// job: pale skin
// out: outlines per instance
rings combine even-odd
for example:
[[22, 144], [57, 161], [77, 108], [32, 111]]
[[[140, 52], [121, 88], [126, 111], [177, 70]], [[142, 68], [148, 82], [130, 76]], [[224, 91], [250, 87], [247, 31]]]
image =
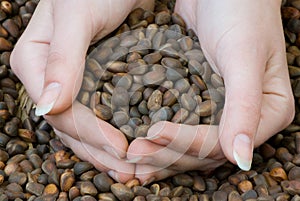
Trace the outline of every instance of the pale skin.
[[243, 1], [237, 0], [177, 0], [176, 11], [185, 19], [188, 26], [194, 29], [198, 36], [203, 50], [212, 67], [219, 72], [224, 79], [226, 90], [226, 100], [220, 126], [191, 126], [175, 124], [168, 122], [159, 122], [151, 127], [146, 138], [136, 139], [129, 145], [122, 133], [107, 123], [95, 118], [91, 110], [74, 100], [81, 85], [84, 60], [88, 46], [93, 39], [100, 39], [116, 28], [135, 7], [143, 6], [150, 9], [154, 2], [132, 0], [125, 4], [122, 0], [101, 1], [97, 0], [79, 1], [50, 1], [42, 0], [39, 5], [29, 25], [17, 44], [11, 56], [11, 66], [26, 88], [29, 94], [44, 113], [50, 107], [44, 107], [55, 102], [45, 117], [56, 130], [64, 143], [71, 148], [81, 158], [89, 161], [102, 171], [107, 171], [116, 181], [125, 182], [134, 177], [138, 177], [143, 185], [152, 181], [162, 179], [179, 172], [191, 170], [209, 171], [221, 165], [227, 160], [239, 165], [243, 169], [250, 169], [253, 149], [284, 128], [292, 121], [294, 114], [294, 101], [289, 80], [285, 54], [285, 46], [280, 15], [280, 0], [259, 1], [247, 0]]

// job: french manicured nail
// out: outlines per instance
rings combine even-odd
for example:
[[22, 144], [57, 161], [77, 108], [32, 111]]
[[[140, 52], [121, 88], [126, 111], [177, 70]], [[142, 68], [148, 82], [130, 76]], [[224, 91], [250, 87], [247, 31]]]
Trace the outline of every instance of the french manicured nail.
[[153, 182], [154, 180], [155, 182], [155, 177], [151, 177], [143, 183], [142, 186], [145, 186]]
[[54, 82], [52, 83], [51, 83], [44, 89], [40, 98], [37, 104], [36, 108], [35, 113], [37, 116], [41, 116], [46, 114], [50, 112], [52, 109], [61, 92], [62, 87], [60, 83]]
[[249, 137], [245, 134], [239, 134], [235, 137], [234, 141], [233, 146], [233, 154], [234, 158], [236, 161], [239, 168], [246, 171], [250, 170], [252, 161], [252, 157], [253, 147], [252, 142]]
[[119, 182], [119, 180], [118, 175], [115, 171], [111, 170], [106, 173], [112, 178]]
[[158, 135], [154, 135], [156, 136], [148, 136], [144, 138], [151, 141], [154, 141], [159, 144], [163, 145], [167, 145], [171, 142], [169, 140], [162, 137]]
[[136, 163], [142, 160], [142, 157], [137, 157], [130, 159], [126, 160], [127, 163]]
[[103, 148], [107, 153], [111, 154], [116, 157], [116, 158], [121, 159], [121, 158], [115, 149], [109, 146], [103, 146]]

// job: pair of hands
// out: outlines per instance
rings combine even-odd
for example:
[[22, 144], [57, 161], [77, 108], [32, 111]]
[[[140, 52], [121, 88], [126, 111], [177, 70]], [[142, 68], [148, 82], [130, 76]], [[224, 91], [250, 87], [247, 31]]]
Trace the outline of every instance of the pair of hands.
[[121, 0], [101, 1], [97, 0], [77, 1], [41, 0], [27, 28], [18, 42], [11, 56], [11, 67], [23, 83], [32, 99], [37, 103], [38, 112], [44, 116], [54, 128], [64, 143], [68, 146], [81, 158], [90, 162], [101, 171], [107, 171], [116, 181], [125, 182], [135, 176], [144, 184], [159, 180], [179, 172], [191, 170], [209, 171], [224, 163], [227, 159], [245, 170], [250, 168], [253, 148], [263, 143], [270, 137], [288, 125], [294, 117], [294, 101], [289, 80], [285, 52], [285, 46], [280, 15], [280, 0], [258, 2], [250, 0], [243, 1], [235, 0], [220, 1], [216, 0], [176, 0], [176, 11], [185, 19], [188, 26], [196, 31], [206, 57], [213, 68], [223, 77], [226, 88], [226, 99], [222, 118], [219, 126], [200, 125], [196, 126], [181, 125], [168, 122], [160, 122], [149, 128], [148, 137], [136, 139], [129, 145], [122, 133], [107, 123], [96, 118], [92, 111], [75, 100], [82, 82], [86, 52], [91, 41], [102, 38], [119, 26], [130, 12], [136, 7], [153, 8], [153, 0], [131, 0], [125, 3]]

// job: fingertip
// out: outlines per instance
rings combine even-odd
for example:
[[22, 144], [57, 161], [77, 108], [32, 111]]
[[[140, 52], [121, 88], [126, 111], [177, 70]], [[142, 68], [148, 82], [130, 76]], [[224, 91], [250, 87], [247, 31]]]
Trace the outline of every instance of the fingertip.
[[164, 124], [167, 122], [163, 121], [160, 121], [154, 124], [149, 128], [147, 136], [149, 137], [153, 137], [155, 136], [163, 130]]
[[115, 170], [111, 170], [107, 172], [108, 175], [115, 180], [115, 181], [120, 182], [119, 176], [118, 176], [117, 172], [113, 171]]
[[121, 183], [125, 183], [124, 184], [130, 180], [133, 179], [134, 175], [134, 172], [130, 173], [131, 172], [125, 172], [127, 171], [124, 172], [116, 170], [110, 170], [106, 173], [117, 182]]
[[166, 132], [172, 132], [170, 129], [172, 128], [170, 122], [165, 121], [161, 121], [156, 123], [152, 126], [151, 126], [146, 137], [146, 139], [162, 145], [168, 145], [170, 142], [170, 140]]
[[144, 139], [138, 138], [134, 140], [130, 143], [130, 145], [127, 150], [127, 159], [130, 160], [137, 157], [141, 154], [148, 153], [153, 150], [150, 150], [149, 148], [149, 144], [150, 142]]
[[36, 106], [35, 114], [38, 116], [40, 116], [48, 114], [53, 108], [55, 104], [61, 93], [62, 87], [63, 86], [59, 83], [57, 82], [53, 82], [44, 88], [41, 96]]
[[253, 142], [248, 135], [244, 134], [239, 134], [235, 136], [233, 143], [233, 157], [240, 169], [247, 171], [250, 170], [252, 161], [253, 143]]
[[[114, 154], [116, 154], [121, 158], [125, 158], [126, 156], [126, 152], [124, 151], [128, 149], [128, 141], [123, 133], [119, 130], [114, 127], [110, 124], [102, 120], [97, 117], [95, 117], [98, 125], [94, 128], [97, 130], [101, 130], [100, 131], [103, 135], [102, 139], [104, 144], [108, 145], [109, 146], [114, 149]], [[87, 110], [89, 110], [88, 107]]]
[[159, 121], [151, 126], [148, 131], [146, 139], [155, 139], [160, 138], [160, 137], [165, 135], [166, 134], [165, 131], [166, 131], [170, 132], [172, 128], [173, 131], [175, 127], [176, 130], [177, 124], [172, 123], [167, 121]]

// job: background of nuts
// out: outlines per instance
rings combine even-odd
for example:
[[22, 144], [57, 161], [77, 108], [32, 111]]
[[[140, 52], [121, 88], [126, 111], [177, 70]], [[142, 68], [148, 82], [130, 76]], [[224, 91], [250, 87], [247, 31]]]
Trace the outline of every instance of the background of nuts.
[[[186, 172], [146, 186], [141, 186], [138, 180], [134, 179], [129, 181], [125, 184], [116, 183], [105, 173], [97, 171], [90, 163], [82, 161], [77, 157], [57, 139], [51, 128], [43, 118], [35, 116], [33, 104], [19, 81], [11, 71], [9, 61], [10, 51], [27, 24], [39, 0], [0, 1], [0, 160], [0, 200], [137, 200], [229, 200], [300, 200], [300, 92], [300, 34], [300, 23], [299, 19], [300, 0], [285, 0], [282, 4], [282, 17], [286, 39], [287, 55], [290, 76], [296, 103], [296, 115], [293, 123], [255, 150], [252, 169], [246, 172], [229, 163], [224, 164], [209, 175], [202, 175], [199, 171]], [[174, 1], [170, 0], [156, 1], [157, 6], [154, 14], [147, 11], [140, 12], [144, 16], [137, 21], [131, 15], [117, 32], [122, 33], [129, 30], [148, 26], [148, 20], [153, 20], [158, 24], [164, 26], [165, 21], [172, 20], [180, 26], [183, 22], [174, 20], [174, 16], [168, 12], [173, 9]], [[86, 100], [86, 105], [91, 103], [84, 98], [87, 90], [90, 96], [89, 86], [94, 89], [87, 72], [84, 84], [85, 91], [81, 91], [80, 100]], [[152, 52], [152, 55], [142, 59], [148, 62], [154, 59], [162, 61], [158, 53]], [[103, 64], [92, 55], [87, 62], [90, 67], [94, 65]], [[117, 62], [110, 66], [112, 71], [124, 68], [123, 63]], [[211, 82], [217, 89], [221, 81], [216, 75], [211, 75], [216, 80]], [[132, 60], [140, 56], [131, 52], [125, 59]], [[130, 39], [123, 43], [124, 47], [130, 46], [129, 42], [135, 39], [130, 36], [124, 36]], [[190, 39], [196, 41], [191, 31], [186, 31]], [[104, 92], [94, 92], [96, 97], [101, 98]], [[103, 107], [92, 102], [91, 108]], [[111, 91], [111, 86], [106, 83], [106, 92]], [[125, 83], [131, 79], [122, 74]], [[111, 36], [107, 41], [113, 43], [115, 39]], [[100, 103], [104, 103], [107, 97], [103, 96]], [[129, 101], [139, 100], [138, 92], [134, 97], [138, 98]], [[114, 80], [119, 80], [120, 76], [115, 76]], [[183, 40], [191, 41], [185, 37]], [[107, 71], [108, 77], [112, 75]], [[157, 105], [151, 104], [151, 108]], [[90, 52], [94, 51], [92, 46]], [[117, 74], [121, 72], [110, 72]], [[134, 65], [129, 68], [134, 69]], [[179, 74], [183, 73], [179, 69]], [[199, 65], [195, 62], [194, 66]]]

